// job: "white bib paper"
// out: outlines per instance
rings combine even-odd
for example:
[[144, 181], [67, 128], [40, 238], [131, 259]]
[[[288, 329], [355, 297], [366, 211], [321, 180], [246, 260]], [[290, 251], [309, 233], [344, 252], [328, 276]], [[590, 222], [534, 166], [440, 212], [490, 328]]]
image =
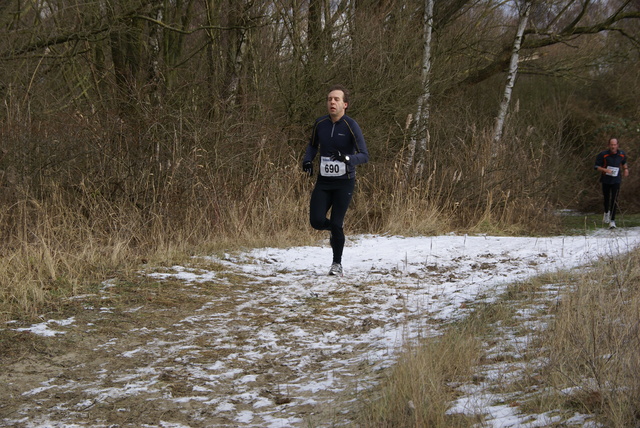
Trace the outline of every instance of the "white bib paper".
[[341, 176], [346, 173], [346, 163], [339, 161], [332, 161], [330, 157], [321, 157], [320, 168], [320, 175], [327, 177], [332, 177]]
[[619, 169], [618, 167], [612, 167], [610, 166], [606, 168], [612, 172], [605, 175], [607, 175], [615, 177], [618, 175]]

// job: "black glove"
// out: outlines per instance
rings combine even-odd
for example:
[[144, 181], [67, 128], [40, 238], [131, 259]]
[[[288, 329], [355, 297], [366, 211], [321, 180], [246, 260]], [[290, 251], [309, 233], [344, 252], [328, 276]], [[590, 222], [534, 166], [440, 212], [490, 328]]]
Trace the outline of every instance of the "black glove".
[[308, 173], [309, 177], [313, 175], [313, 165], [311, 161], [305, 161], [307, 162], [303, 162], [302, 167], [303, 171], [307, 173]]
[[345, 164], [349, 164], [350, 159], [349, 156], [339, 151], [336, 152], [331, 154], [331, 160], [336, 161], [344, 162]]

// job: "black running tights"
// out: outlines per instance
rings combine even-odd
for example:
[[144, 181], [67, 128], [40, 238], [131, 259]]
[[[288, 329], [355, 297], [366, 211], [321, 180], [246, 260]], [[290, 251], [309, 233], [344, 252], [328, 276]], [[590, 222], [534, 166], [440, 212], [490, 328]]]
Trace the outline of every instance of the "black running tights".
[[[355, 185], [355, 178], [352, 179], [318, 180], [312, 193], [310, 203], [310, 223], [312, 227], [318, 230], [331, 230], [331, 236], [330, 241], [333, 252], [333, 263], [341, 263], [345, 240], [343, 225], [346, 212], [351, 201], [353, 192]], [[329, 218], [327, 218], [327, 213], [331, 208], [331, 213]]]
[[608, 184], [602, 183], [602, 187], [604, 198], [604, 211], [610, 213], [610, 220], [615, 220], [616, 209], [618, 204], [617, 203], [617, 198], [619, 193], [620, 187], [620, 183], [612, 184]]

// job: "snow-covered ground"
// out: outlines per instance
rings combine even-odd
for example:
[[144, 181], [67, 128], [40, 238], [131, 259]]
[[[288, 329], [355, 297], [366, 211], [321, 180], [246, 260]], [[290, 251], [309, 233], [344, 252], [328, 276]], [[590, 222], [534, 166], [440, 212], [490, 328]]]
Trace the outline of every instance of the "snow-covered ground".
[[[357, 400], [359, 392], [378, 383], [381, 368], [391, 367], [406, 341], [434, 335], [440, 323], [466, 315], [470, 303], [495, 299], [509, 283], [545, 272], [578, 267], [602, 256], [616, 256], [640, 245], [640, 228], [601, 230], [588, 235], [533, 238], [455, 235], [424, 237], [377, 236], [367, 235], [349, 237], [343, 260], [345, 277], [327, 277], [332, 252], [326, 241], [314, 246], [286, 248], [264, 248], [216, 257], [194, 259], [193, 264], [146, 270], [143, 274], [156, 280], [177, 281], [197, 294], [205, 288], [225, 290], [211, 295], [201, 307], [185, 313], [167, 329], [142, 324], [131, 328], [127, 342], [116, 336], [95, 344], [91, 350], [112, 358], [101, 358], [94, 375], [73, 379], [73, 363], [60, 370], [61, 375], [20, 390], [18, 374], [8, 383], [18, 397], [33, 397], [0, 418], [0, 423], [29, 427], [72, 426], [109, 426], [109, 421], [90, 412], [101, 404], [119, 402], [114, 411], [126, 414], [136, 412], [123, 398], [143, 400], [164, 411], [139, 421], [141, 426], [175, 427], [190, 426], [280, 427], [341, 425], [350, 419], [344, 409]], [[488, 397], [469, 387], [468, 394], [452, 404], [452, 412], [479, 411], [488, 414], [487, 426], [543, 426], [551, 421], [543, 415], [518, 415], [518, 409], [498, 405], [499, 397]], [[90, 334], [94, 326], [72, 319], [49, 321], [21, 329], [55, 337], [74, 327]], [[52, 397], [70, 396], [53, 407]]]

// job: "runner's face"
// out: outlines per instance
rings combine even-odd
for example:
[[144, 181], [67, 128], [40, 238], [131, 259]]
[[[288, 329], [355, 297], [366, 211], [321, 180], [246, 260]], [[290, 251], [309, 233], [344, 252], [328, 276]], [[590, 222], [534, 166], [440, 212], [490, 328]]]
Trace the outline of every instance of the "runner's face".
[[617, 153], [618, 149], [618, 142], [616, 139], [612, 139], [609, 143], [609, 150], [613, 153]]
[[339, 90], [334, 90], [328, 94], [327, 101], [327, 108], [330, 115], [334, 121], [339, 119], [345, 114], [345, 110], [347, 107], [347, 103], [345, 103], [343, 99], [344, 95], [343, 91]]

